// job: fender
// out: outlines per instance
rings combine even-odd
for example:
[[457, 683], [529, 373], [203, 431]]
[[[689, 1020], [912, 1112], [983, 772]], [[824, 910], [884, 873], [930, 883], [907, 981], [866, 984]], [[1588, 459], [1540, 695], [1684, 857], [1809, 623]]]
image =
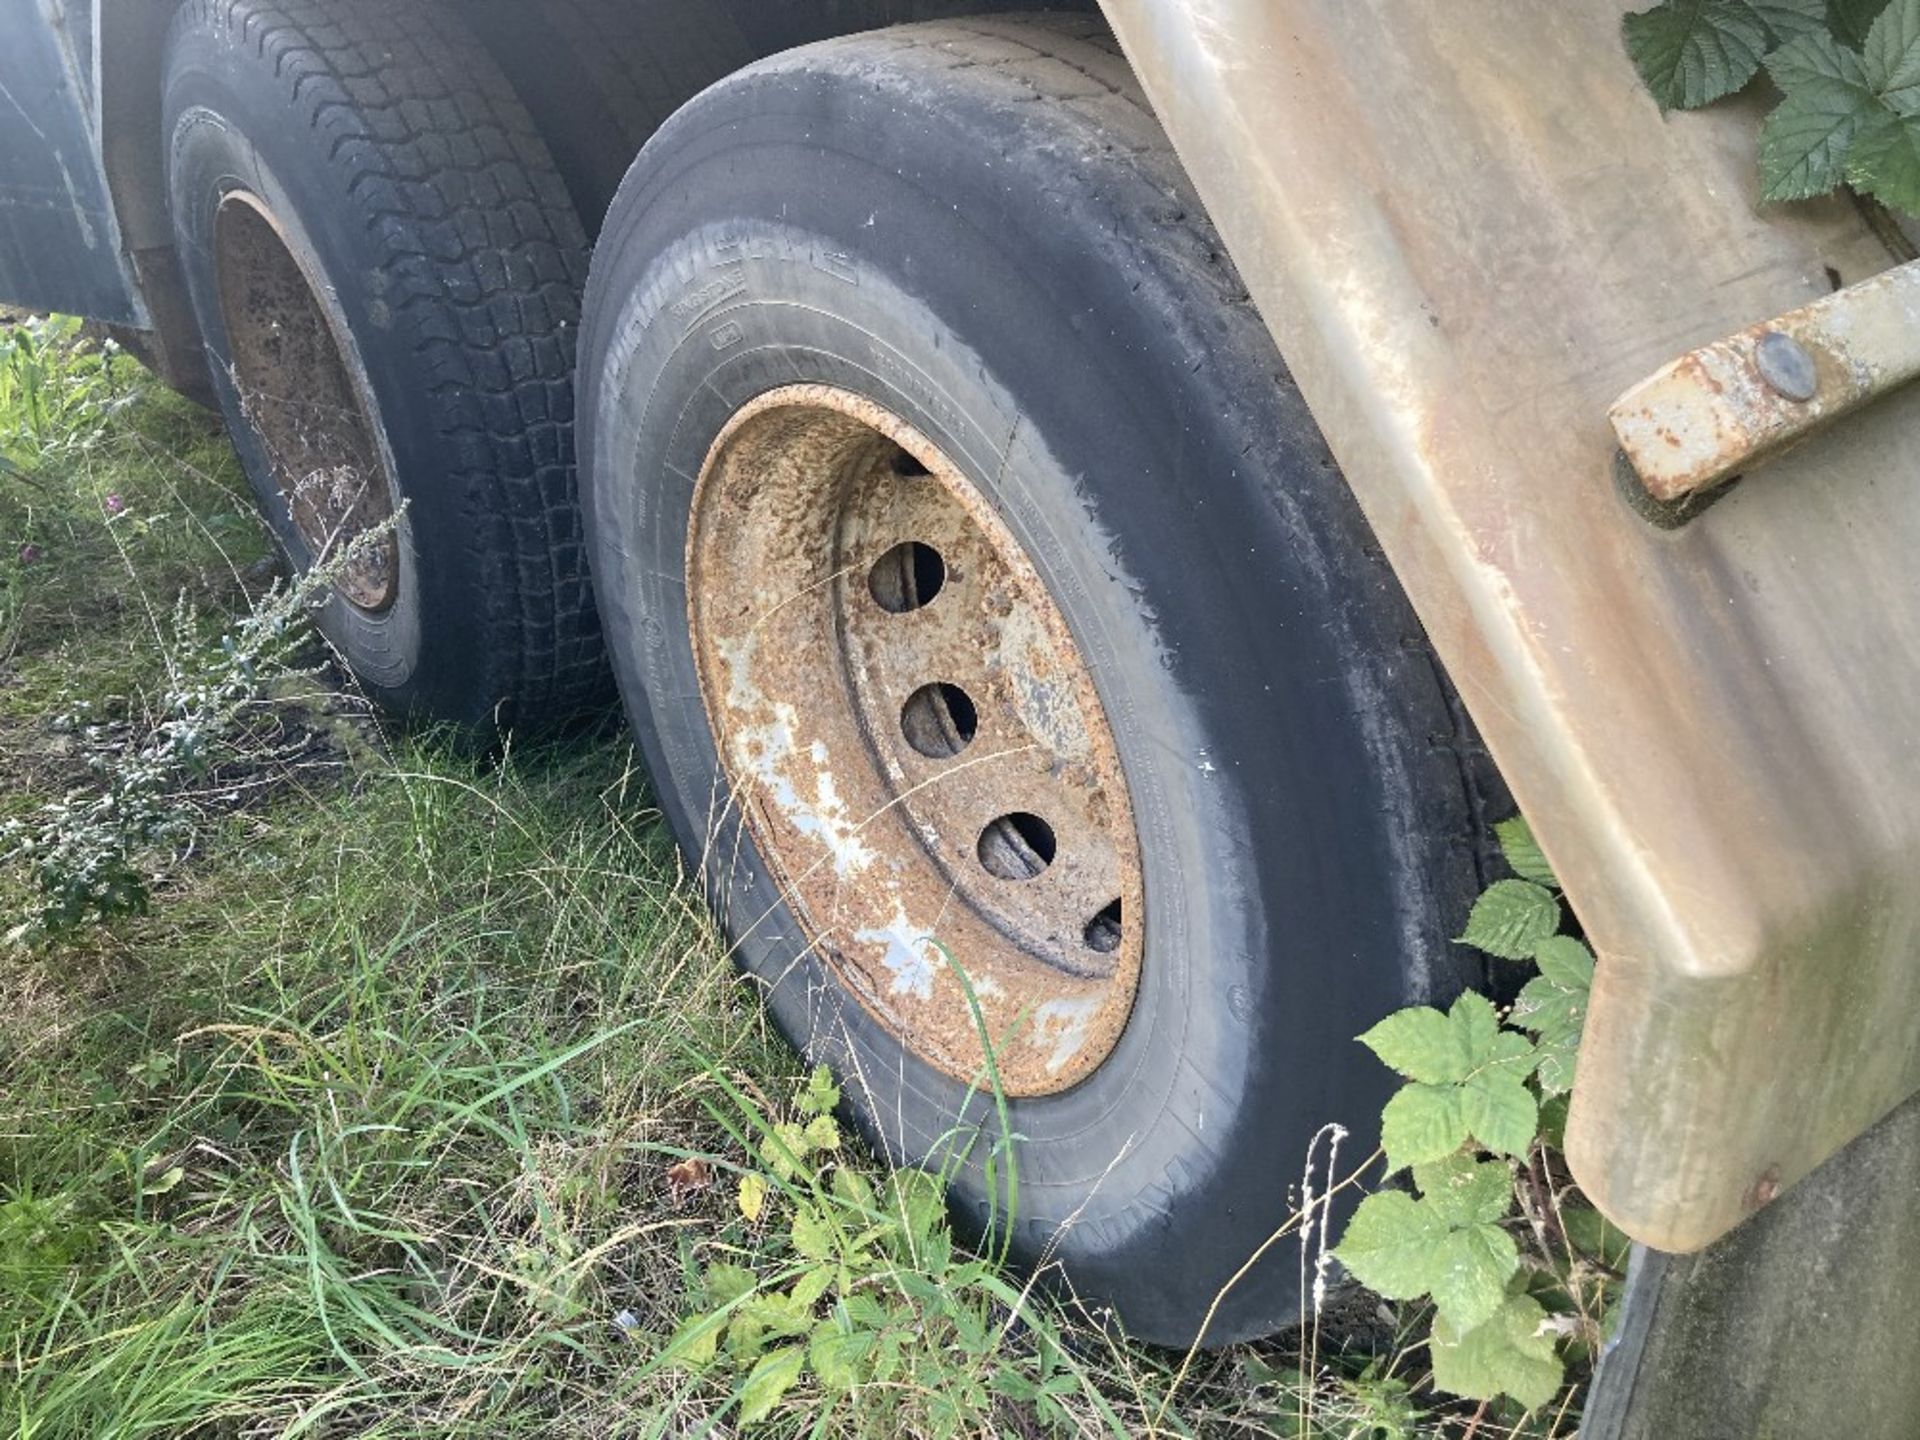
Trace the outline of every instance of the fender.
[[1655, 528], [1622, 484], [1607, 412], [1618, 396], [1677, 357], [1884, 271], [1901, 258], [1897, 234], [1843, 200], [1760, 208], [1753, 106], [1662, 117], [1622, 52], [1619, 3], [1514, 8], [1501, 0], [1105, 0], [1105, 7], [1335, 453], [1593, 940], [1600, 961], [1571, 1110], [1569, 1160], [1584, 1190], [1629, 1235], [1665, 1251], [1699, 1249], [1804, 1175], [1920, 1086], [1920, 580], [1920, 391], [1886, 397], [1752, 472], [1681, 529]]
[[62, 309], [122, 325], [144, 325], [145, 313], [123, 259], [121, 238], [98, 155], [91, 0], [33, 0], [0, 13], [0, 273], [14, 278], [10, 300], [39, 309]]

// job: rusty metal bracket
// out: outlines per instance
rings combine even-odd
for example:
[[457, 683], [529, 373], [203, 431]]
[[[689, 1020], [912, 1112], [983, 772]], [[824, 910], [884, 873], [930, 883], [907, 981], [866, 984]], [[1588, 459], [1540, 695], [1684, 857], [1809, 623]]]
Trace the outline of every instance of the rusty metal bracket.
[[1691, 351], [1626, 391], [1610, 408], [1609, 417], [1623, 451], [1650, 498], [1667, 506], [1697, 496], [1883, 393], [1920, 375], [1920, 260], [1887, 271], [1765, 323]]

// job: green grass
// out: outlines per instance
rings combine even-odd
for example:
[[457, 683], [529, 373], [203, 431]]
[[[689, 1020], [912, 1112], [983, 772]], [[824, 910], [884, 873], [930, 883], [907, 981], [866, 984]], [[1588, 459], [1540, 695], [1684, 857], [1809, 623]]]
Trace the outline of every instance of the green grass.
[[[785, 1222], [799, 1194], [763, 1152], [804, 1077], [730, 964], [683, 872], [622, 734], [479, 764], [425, 737], [388, 736], [324, 673], [276, 684], [193, 795], [189, 834], [138, 858], [152, 879], [151, 910], [34, 944], [0, 946], [0, 1431], [25, 1437], [683, 1436], [736, 1434], [744, 1366], [677, 1364], [673, 1339], [729, 1266], [752, 1276], [754, 1304], [805, 1273]], [[211, 636], [245, 612], [269, 549], [216, 422], [59, 328], [31, 342], [0, 327], [0, 456], [0, 817], [29, 817], [136, 745], [182, 653], [167, 620], [185, 593]], [[802, 1382], [752, 1432], [788, 1436], [1207, 1434], [1384, 1437], [1437, 1433], [1418, 1414], [1418, 1349], [1303, 1361], [1283, 1343], [1188, 1358], [1129, 1345], [1047, 1291], [959, 1255], [929, 1259], [924, 1238], [874, 1259], [857, 1282], [895, 1317], [908, 1364], [841, 1394]], [[883, 1165], [849, 1146], [822, 1153], [856, 1178], [807, 1191], [844, 1221], [889, 1192]], [[33, 902], [31, 875], [0, 865], [0, 931]], [[756, 1222], [741, 1212], [737, 1177], [768, 1173], [783, 1196]], [[978, 1302], [962, 1317], [940, 1288], [958, 1276]]]

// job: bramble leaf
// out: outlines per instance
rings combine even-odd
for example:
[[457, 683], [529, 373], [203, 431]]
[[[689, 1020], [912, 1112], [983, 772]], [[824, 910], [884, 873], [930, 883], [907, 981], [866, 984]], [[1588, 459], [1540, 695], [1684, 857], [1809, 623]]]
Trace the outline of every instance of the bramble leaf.
[[945, 1211], [944, 1194], [938, 1181], [927, 1172], [915, 1170], [901, 1170], [889, 1177], [889, 1210], [903, 1223], [910, 1245], [917, 1252], [932, 1235]]
[[772, 1170], [776, 1179], [783, 1182], [790, 1180], [800, 1173], [800, 1169], [813, 1147], [805, 1131], [797, 1123], [781, 1122], [771, 1127], [771, 1132], [762, 1139], [758, 1149], [759, 1156]]
[[1358, 1037], [1383, 1063], [1406, 1078], [1426, 1084], [1441, 1084], [1460, 1081], [1471, 1071], [1476, 1059], [1462, 1030], [1449, 1016], [1429, 1007], [1413, 1007], [1392, 1014]]
[[1828, 33], [1815, 33], [1797, 39], [1770, 54], [1764, 61], [1769, 75], [1785, 94], [1802, 87], [1828, 83], [1872, 93], [1862, 59], [1855, 51], [1840, 44]]
[[[1420, 1009], [1401, 1012], [1362, 1037], [1384, 1060], [1415, 1078], [1389, 1101], [1382, 1115], [1382, 1143], [1391, 1169], [1437, 1161], [1451, 1155], [1471, 1134], [1489, 1147], [1507, 1153], [1523, 1153], [1536, 1115], [1524, 1082], [1534, 1063], [1535, 1047], [1522, 1035], [1500, 1029], [1497, 1012], [1487, 998], [1469, 990], [1457, 998], [1447, 1015]], [[1520, 1124], [1529, 1127], [1525, 1140], [1515, 1141]]]
[[1497, 957], [1512, 960], [1530, 959], [1536, 946], [1557, 931], [1561, 917], [1558, 899], [1542, 885], [1528, 880], [1506, 879], [1492, 883], [1474, 903], [1465, 931], [1458, 941]]
[[813, 1322], [809, 1306], [801, 1303], [791, 1293], [760, 1293], [745, 1301], [738, 1312], [741, 1317], [781, 1338], [796, 1336], [809, 1330]]
[[1520, 1081], [1527, 1079], [1533, 1072], [1537, 1059], [1535, 1048], [1525, 1036], [1513, 1030], [1502, 1030], [1496, 1035], [1483, 1064], [1476, 1073], [1496, 1073]]
[[1519, 1269], [1519, 1248], [1499, 1224], [1513, 1209], [1512, 1174], [1507, 1166], [1458, 1156], [1441, 1164], [1417, 1167], [1414, 1174], [1425, 1208], [1445, 1226], [1448, 1234], [1435, 1248], [1435, 1274], [1429, 1291], [1450, 1321], [1463, 1331], [1478, 1324], [1499, 1308], [1508, 1279]]
[[1364, 1198], [1349, 1221], [1334, 1254], [1361, 1283], [1386, 1299], [1412, 1300], [1428, 1293], [1432, 1282], [1434, 1248], [1448, 1229], [1443, 1220], [1414, 1197], [1400, 1190], [1384, 1190]]
[[1443, 1162], [1414, 1166], [1413, 1178], [1428, 1206], [1450, 1226], [1495, 1222], [1507, 1216], [1512, 1206], [1512, 1176], [1508, 1166], [1459, 1156]]
[[805, 1347], [794, 1345], [770, 1351], [757, 1361], [741, 1389], [739, 1422], [744, 1427], [765, 1418], [800, 1378], [806, 1364], [808, 1351]]
[[726, 1344], [729, 1353], [737, 1362], [759, 1356], [766, 1340], [766, 1326], [762, 1321], [744, 1311], [736, 1313], [728, 1329]]
[[1768, 28], [1776, 46], [1785, 44], [1800, 36], [1827, 32], [1829, 28], [1827, 0], [1748, 0], [1750, 7]]
[[1864, 129], [1870, 128], [1886, 111], [1866, 89], [1828, 79], [1801, 80], [1763, 122], [1760, 141], [1761, 196], [1764, 201], [1777, 202], [1805, 199], [1831, 192], [1846, 177], [1848, 156]]
[[1536, 957], [1542, 972], [1523, 987], [1510, 1015], [1513, 1024], [1536, 1034], [1538, 1061], [1537, 1072], [1541, 1090], [1547, 1096], [1561, 1095], [1571, 1090], [1593, 976], [1593, 957], [1584, 944], [1569, 937], [1557, 936], [1542, 945]]
[[918, 1238], [928, 1237], [934, 1232], [944, 1212], [944, 1198], [939, 1182], [923, 1171], [914, 1171], [904, 1175], [896, 1175], [903, 1206], [911, 1232]]
[[1630, 58], [1662, 110], [1698, 108], [1742, 88], [1755, 74], [1774, 37], [1756, 9], [1742, 0], [1665, 0], [1647, 10], [1625, 15], [1621, 29]]
[[1509, 1296], [1491, 1318], [1464, 1332], [1449, 1323], [1444, 1313], [1436, 1317], [1429, 1349], [1436, 1387], [1454, 1394], [1487, 1400], [1502, 1392], [1530, 1409], [1548, 1405], [1558, 1393], [1565, 1374], [1550, 1333], [1543, 1333], [1547, 1315], [1537, 1301], [1523, 1293]]
[[937, 1282], [938, 1298], [943, 1304], [949, 1297], [945, 1289], [944, 1273], [952, 1262], [953, 1242], [951, 1235], [944, 1230], [936, 1229], [919, 1241], [917, 1248], [919, 1264], [927, 1275], [942, 1278]]
[[1920, 111], [1920, 0], [1892, 0], [1871, 25], [1862, 53], [1866, 78], [1873, 91], [1893, 110], [1905, 116]]
[[1537, 1134], [1538, 1110], [1536, 1098], [1516, 1074], [1497, 1070], [1477, 1072], [1462, 1088], [1460, 1114], [1473, 1138], [1497, 1154], [1523, 1156]]
[[1556, 877], [1534, 837], [1529, 824], [1523, 816], [1517, 815], [1496, 825], [1495, 829], [1504, 859], [1519, 878], [1555, 889], [1559, 888]]
[[1920, 214], [1920, 116], [1884, 113], [1858, 132], [1848, 158], [1847, 177], [1850, 183], [1890, 207], [1909, 214]]
[[1456, 998], [1448, 1013], [1448, 1020], [1455, 1030], [1458, 1043], [1468, 1060], [1469, 1070], [1483, 1066], [1497, 1058], [1500, 1033], [1498, 1014], [1489, 998], [1474, 991], [1466, 991]]
[[1584, 943], [1570, 936], [1555, 936], [1542, 943], [1535, 951], [1534, 959], [1543, 975], [1561, 986], [1584, 991], [1590, 989], [1594, 972], [1594, 960], [1591, 952]]
[[[1478, 1324], [1501, 1307], [1507, 1281], [1519, 1268], [1519, 1252], [1513, 1240], [1495, 1221], [1510, 1208], [1511, 1194], [1504, 1166], [1462, 1164], [1423, 1168], [1442, 1192], [1416, 1200], [1397, 1190], [1368, 1196], [1356, 1211], [1334, 1253], [1361, 1282], [1387, 1298], [1410, 1299], [1427, 1294], [1463, 1330]], [[1497, 1196], [1475, 1195], [1464, 1206], [1450, 1188], [1449, 1175], [1460, 1175], [1465, 1188], [1484, 1190], [1489, 1180], [1498, 1186]]]
[[1539, 1126], [1539, 1137], [1542, 1143], [1556, 1150], [1564, 1151], [1566, 1125], [1570, 1103], [1567, 1094], [1543, 1096], [1540, 1107]]
[[1468, 1138], [1469, 1126], [1464, 1112], [1462, 1088], [1457, 1085], [1407, 1084], [1388, 1101], [1382, 1113], [1381, 1142], [1390, 1171], [1445, 1159], [1459, 1149]]
[[[1553, 1097], [1570, 1093], [1575, 1079], [1579, 1046], [1585, 1014], [1584, 1002], [1574, 1002], [1563, 1011], [1546, 1012], [1522, 1022], [1539, 1025], [1537, 1078], [1543, 1095]], [[1522, 994], [1521, 1004], [1530, 1002], [1529, 991], [1542, 983], [1537, 977]]]
[[1577, 1031], [1584, 1017], [1585, 993], [1562, 985], [1543, 975], [1532, 978], [1522, 990], [1512, 1011], [1513, 1023], [1535, 1034], [1544, 1047], [1548, 1038], [1570, 1028]]
[[1887, 0], [1828, 0], [1829, 25], [1836, 38], [1845, 45], [1857, 50], [1864, 44], [1874, 21], [1887, 6]]
[[1519, 1251], [1513, 1237], [1495, 1225], [1483, 1224], [1449, 1231], [1434, 1248], [1432, 1262], [1435, 1278], [1429, 1288], [1439, 1313], [1463, 1333], [1490, 1319], [1503, 1305], [1506, 1282], [1520, 1267]]

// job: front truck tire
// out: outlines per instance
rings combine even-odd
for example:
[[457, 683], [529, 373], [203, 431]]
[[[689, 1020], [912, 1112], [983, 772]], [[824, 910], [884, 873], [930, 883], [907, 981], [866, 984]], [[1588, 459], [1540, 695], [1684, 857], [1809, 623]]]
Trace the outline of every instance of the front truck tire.
[[[564, 720], [604, 691], [604, 661], [585, 568], [573, 466], [573, 360], [588, 245], [546, 148], [502, 75], [450, 7], [428, 0], [186, 0], [170, 28], [164, 72], [164, 136], [176, 237], [222, 409], [261, 507], [297, 569], [340, 565], [319, 625], [373, 698], [399, 715], [448, 722], [477, 737]], [[353, 536], [386, 525], [385, 531], [353, 547]]]
[[[1151, 1341], [1219, 1343], [1275, 1330], [1297, 1315], [1299, 1259], [1288, 1240], [1228, 1284], [1288, 1219], [1321, 1127], [1344, 1124], [1343, 1166], [1369, 1154], [1392, 1079], [1352, 1038], [1391, 1010], [1481, 978], [1454, 935], [1481, 880], [1481, 809], [1456, 701], [1203, 211], [1110, 37], [1092, 20], [1031, 18], [908, 26], [777, 55], [703, 93], [649, 142], [611, 209], [583, 319], [583, 473], [591, 560], [615, 672], [672, 825], [787, 1036], [840, 1071], [865, 1131], [898, 1160], [952, 1169], [955, 1212], [976, 1229], [1005, 1223], [1024, 1262], [1059, 1261], [1072, 1285]], [[997, 1078], [1009, 1101], [1010, 1148], [987, 1093]]]

